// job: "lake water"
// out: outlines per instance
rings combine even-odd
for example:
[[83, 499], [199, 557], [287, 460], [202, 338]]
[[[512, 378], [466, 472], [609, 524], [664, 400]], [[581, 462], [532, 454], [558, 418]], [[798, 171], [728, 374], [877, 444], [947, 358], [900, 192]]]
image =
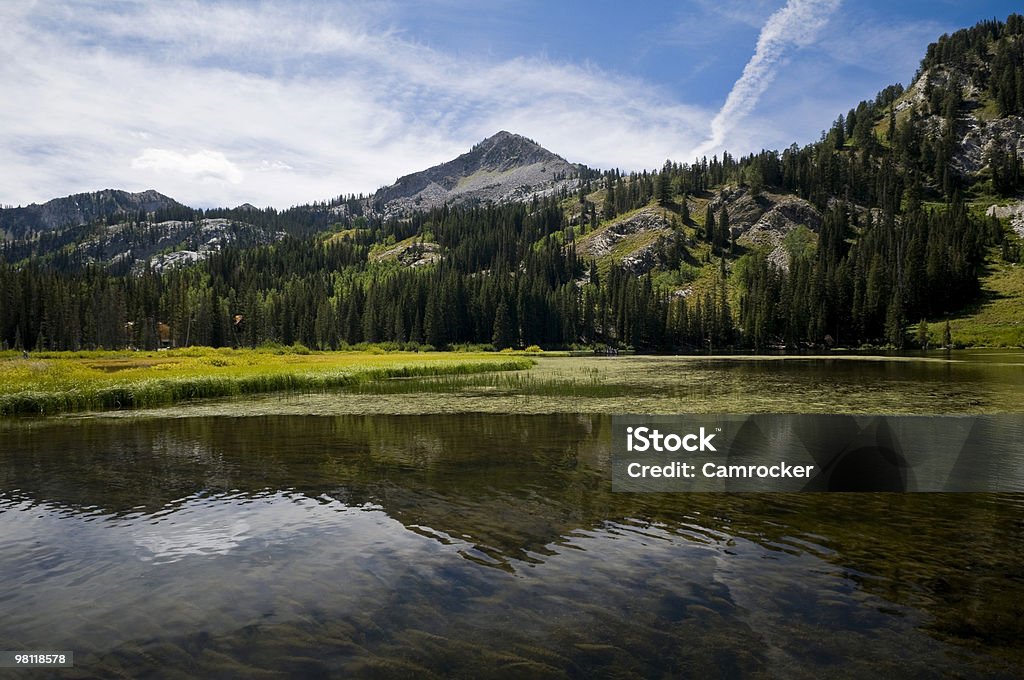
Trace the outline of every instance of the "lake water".
[[0, 423], [0, 650], [73, 649], [75, 669], [20, 671], [24, 677], [637, 677], [975, 677], [1019, 677], [1024, 660], [1024, 497], [1016, 494], [623, 494], [610, 491], [611, 413], [739, 412], [974, 413], [1024, 411], [1024, 353], [990, 352], [922, 360], [705, 360], [660, 358], [546, 359], [527, 375], [399, 381], [353, 393], [276, 396], [141, 412]]

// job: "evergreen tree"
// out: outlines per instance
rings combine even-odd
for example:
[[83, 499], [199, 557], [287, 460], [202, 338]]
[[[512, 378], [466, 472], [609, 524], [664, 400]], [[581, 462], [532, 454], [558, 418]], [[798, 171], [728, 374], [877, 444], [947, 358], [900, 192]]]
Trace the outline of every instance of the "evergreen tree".
[[887, 342], [897, 349], [903, 349], [905, 342], [905, 330], [906, 320], [904, 314], [903, 305], [900, 294], [897, 292], [888, 306], [886, 318], [886, 325], [885, 329]]
[[503, 300], [497, 305], [493, 327], [492, 341], [496, 349], [502, 349], [514, 347], [517, 343], [511, 317], [507, 303]]
[[672, 162], [667, 160], [662, 169], [658, 174], [655, 186], [654, 195], [657, 202], [660, 206], [668, 206], [672, 200], [671, 173]]
[[919, 347], [926, 350], [928, 349], [929, 341], [929, 327], [926, 319], [922, 318], [917, 329], [916, 340]]
[[607, 187], [606, 194], [603, 203], [602, 211], [604, 219], [611, 219], [617, 214], [616, 205], [616, 195], [613, 183], [609, 180]]
[[726, 205], [723, 203], [720, 214], [718, 225], [718, 232], [716, 240], [716, 244], [720, 249], [724, 249], [731, 242], [731, 232], [729, 224], [729, 217]]

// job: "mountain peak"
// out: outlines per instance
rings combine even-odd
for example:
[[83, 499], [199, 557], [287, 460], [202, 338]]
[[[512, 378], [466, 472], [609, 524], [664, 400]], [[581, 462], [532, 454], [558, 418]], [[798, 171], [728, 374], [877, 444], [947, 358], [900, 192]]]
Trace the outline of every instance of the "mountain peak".
[[541, 148], [535, 141], [524, 136], [506, 131], [502, 130], [479, 142], [475, 147], [484, 146], [492, 146], [513, 143], [524, 143]]
[[398, 214], [441, 206], [446, 203], [497, 202], [524, 200], [576, 181], [569, 178], [578, 173], [579, 167], [523, 136], [502, 130], [476, 144], [467, 152], [448, 162], [399, 178], [394, 185], [380, 189], [373, 197], [373, 204], [386, 214]]
[[524, 166], [540, 162], [567, 162], [562, 158], [549, 151], [531, 139], [502, 130], [474, 146], [470, 152], [459, 157], [472, 162], [479, 157], [479, 162], [482, 168], [492, 170], [505, 170], [513, 167]]

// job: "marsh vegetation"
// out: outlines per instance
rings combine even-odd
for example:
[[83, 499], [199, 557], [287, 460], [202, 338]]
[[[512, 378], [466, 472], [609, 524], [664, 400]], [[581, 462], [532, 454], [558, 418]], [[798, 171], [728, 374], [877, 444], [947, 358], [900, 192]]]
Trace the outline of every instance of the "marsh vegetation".
[[24, 357], [19, 352], [0, 360], [0, 415], [29, 414], [39, 415], [93, 410], [122, 409], [161, 406], [206, 398], [239, 396], [273, 392], [314, 392], [356, 386], [390, 378], [462, 374], [484, 371], [521, 370], [533, 365], [527, 358], [491, 353], [337, 352], [332, 353], [286, 350], [237, 350], [229, 348], [189, 348], [156, 352], [67, 352], [45, 353]]

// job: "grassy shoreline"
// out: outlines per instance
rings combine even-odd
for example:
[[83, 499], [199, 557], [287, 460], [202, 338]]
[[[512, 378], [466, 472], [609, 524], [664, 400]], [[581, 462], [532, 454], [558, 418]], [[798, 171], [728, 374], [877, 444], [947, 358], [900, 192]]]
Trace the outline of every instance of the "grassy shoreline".
[[313, 392], [354, 386], [395, 378], [453, 375], [527, 369], [534, 364], [528, 357], [489, 353], [337, 352], [283, 353], [269, 351], [196, 348], [158, 352], [100, 352], [55, 353], [0, 359], [0, 415], [48, 415], [73, 412], [130, 409], [169, 405], [199, 399], [283, 392]]

